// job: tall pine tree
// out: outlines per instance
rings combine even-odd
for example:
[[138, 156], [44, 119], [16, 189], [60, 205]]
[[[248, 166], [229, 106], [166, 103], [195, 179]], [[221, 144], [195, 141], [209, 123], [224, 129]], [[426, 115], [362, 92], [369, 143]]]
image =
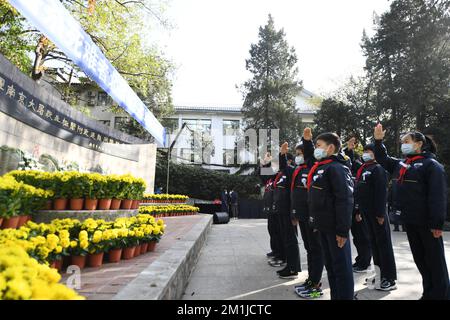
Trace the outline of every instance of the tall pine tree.
[[250, 57], [246, 62], [246, 68], [252, 74], [252, 78], [243, 84], [244, 101], [243, 112], [247, 128], [257, 129], [280, 129], [280, 141], [287, 141], [292, 145], [298, 142], [301, 132], [301, 119], [296, 108], [295, 98], [301, 90], [303, 84], [297, 79], [298, 71], [296, 64], [298, 60], [294, 48], [289, 46], [285, 38], [284, 29], [276, 30], [273, 19], [269, 14], [268, 23], [259, 29], [259, 40], [257, 44], [251, 44]]

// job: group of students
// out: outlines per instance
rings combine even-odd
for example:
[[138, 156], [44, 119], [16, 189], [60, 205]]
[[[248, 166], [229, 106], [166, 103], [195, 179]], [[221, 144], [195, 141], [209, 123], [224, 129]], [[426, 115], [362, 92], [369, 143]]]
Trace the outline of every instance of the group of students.
[[[307, 256], [308, 276], [303, 284], [295, 286], [294, 290], [301, 297], [307, 299], [319, 298], [323, 295], [321, 279], [325, 266], [332, 299], [355, 300], [353, 272], [364, 271], [369, 266], [372, 256], [376, 274], [364, 281], [370, 289], [388, 291], [396, 289], [397, 274], [387, 206], [389, 179], [392, 185], [392, 206], [396, 215], [400, 217], [406, 231], [414, 261], [422, 277], [423, 290], [421, 299], [449, 299], [449, 279], [445, 257], [442, 231], [447, 211], [447, 178], [443, 167], [435, 158], [436, 146], [432, 140], [419, 132], [411, 132], [403, 135], [401, 149], [406, 159], [397, 159], [389, 156], [383, 143], [385, 133], [380, 123], [374, 129], [374, 142], [363, 147], [362, 161], [355, 156], [353, 139], [343, 151], [339, 135], [332, 133], [321, 133], [313, 143], [311, 128], [304, 129], [301, 143], [295, 148], [295, 156], [289, 153], [287, 143], [282, 144], [279, 156], [279, 170], [275, 175], [265, 177], [264, 209], [267, 213], [271, 252], [267, 254], [269, 266], [284, 267], [276, 272], [280, 277], [287, 279], [297, 278], [301, 265], [297, 234], [298, 226]], [[353, 265], [349, 237], [351, 230], [356, 245], [364, 236], [368, 239], [370, 251], [365, 256], [359, 255]], [[272, 159], [268, 153], [262, 162], [262, 167], [270, 167]]]

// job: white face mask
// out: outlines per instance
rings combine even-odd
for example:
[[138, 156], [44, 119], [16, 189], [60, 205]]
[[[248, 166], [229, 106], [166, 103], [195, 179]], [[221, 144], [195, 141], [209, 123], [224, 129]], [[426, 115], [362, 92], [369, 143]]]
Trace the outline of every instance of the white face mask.
[[304, 157], [302, 156], [296, 156], [295, 160], [295, 164], [298, 165], [304, 164]]
[[404, 155], [408, 155], [413, 154], [415, 153], [414, 146], [414, 144], [412, 143], [403, 143], [401, 146], [401, 150]]
[[323, 149], [319, 148], [316, 148], [314, 151], [314, 157], [318, 160], [322, 160], [322, 159], [327, 157], [328, 156], [327, 152]]
[[373, 156], [371, 155], [373, 154], [367, 153], [363, 153], [362, 158], [364, 162], [366, 162], [374, 160]]

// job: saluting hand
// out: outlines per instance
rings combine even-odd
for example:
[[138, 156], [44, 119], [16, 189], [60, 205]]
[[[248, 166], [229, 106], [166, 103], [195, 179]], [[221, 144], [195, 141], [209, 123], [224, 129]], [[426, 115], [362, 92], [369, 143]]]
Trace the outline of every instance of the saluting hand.
[[287, 154], [288, 152], [288, 147], [289, 149], [288, 142], [284, 142], [281, 147], [280, 149], [280, 153], [283, 155]]
[[343, 247], [345, 244], [347, 240], [348, 239], [337, 235], [336, 234], [336, 238], [337, 244], [339, 248], [343, 248]]
[[354, 150], [356, 145], [356, 139], [357, 138], [353, 137], [347, 142], [347, 148], [350, 150]]
[[360, 215], [359, 213], [355, 215], [355, 218], [356, 222], [361, 222], [362, 220], [362, 218], [361, 213]]
[[379, 123], [378, 123], [374, 130], [374, 136], [375, 140], [380, 140], [384, 139], [386, 130], [383, 130], [383, 126]]
[[311, 128], [307, 127], [304, 130], [303, 135], [303, 139], [307, 141], [311, 141], [312, 139], [312, 132]]
[[379, 225], [383, 225], [384, 223], [384, 217], [376, 217], [377, 221]]
[[431, 230], [431, 231], [433, 235], [434, 238], [440, 238], [442, 235], [442, 230], [432, 229]]

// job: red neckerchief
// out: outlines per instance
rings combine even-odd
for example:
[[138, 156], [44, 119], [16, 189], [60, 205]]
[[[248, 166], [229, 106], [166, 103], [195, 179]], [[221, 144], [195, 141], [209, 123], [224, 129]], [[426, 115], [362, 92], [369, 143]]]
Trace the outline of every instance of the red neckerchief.
[[368, 166], [373, 164], [376, 162], [372, 160], [373, 161], [363, 163], [361, 167], [358, 170], [356, 176], [356, 181], [358, 182], [360, 179], [362, 173], [364, 169], [368, 167]]
[[303, 164], [296, 168], [296, 169], [293, 174], [292, 179], [291, 186], [291, 190], [293, 190], [295, 186], [295, 181], [298, 174], [301, 170], [307, 168], [308, 166], [307, 164]]
[[279, 172], [276, 176], [274, 183], [274, 188], [278, 187], [277, 186], [277, 184], [283, 173], [284, 172]]
[[398, 181], [397, 182], [401, 184], [404, 180], [404, 177], [408, 169], [410, 164], [415, 161], [420, 159], [424, 159], [426, 157], [420, 156], [413, 156], [415, 157], [407, 158], [405, 164], [407, 165], [401, 167], [399, 173]]
[[307, 187], [309, 191], [313, 181], [313, 177], [315, 173], [315, 172], [319, 166], [327, 164], [333, 162], [333, 160], [332, 159], [328, 159], [320, 162], [316, 162], [314, 166], [311, 169], [308, 175], [307, 183]]

